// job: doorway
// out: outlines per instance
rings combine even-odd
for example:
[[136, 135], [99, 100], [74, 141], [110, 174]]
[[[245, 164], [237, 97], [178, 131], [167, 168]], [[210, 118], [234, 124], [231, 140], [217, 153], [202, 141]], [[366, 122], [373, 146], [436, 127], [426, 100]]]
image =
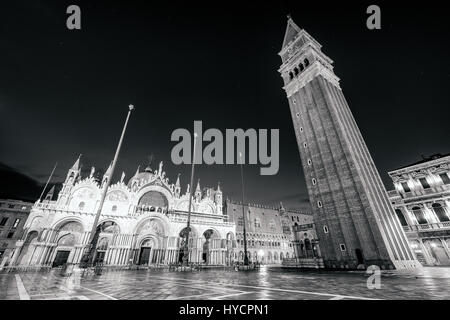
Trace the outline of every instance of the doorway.
[[355, 252], [357, 260], [358, 265], [364, 264], [364, 260], [362, 252], [360, 249], [355, 249]]
[[142, 247], [141, 250], [139, 260], [139, 265], [144, 265], [149, 264], [151, 249], [151, 247]]
[[52, 266], [54, 268], [64, 265], [66, 263], [67, 263], [69, 255], [70, 255], [70, 251], [60, 250], [59, 252], [58, 250]]

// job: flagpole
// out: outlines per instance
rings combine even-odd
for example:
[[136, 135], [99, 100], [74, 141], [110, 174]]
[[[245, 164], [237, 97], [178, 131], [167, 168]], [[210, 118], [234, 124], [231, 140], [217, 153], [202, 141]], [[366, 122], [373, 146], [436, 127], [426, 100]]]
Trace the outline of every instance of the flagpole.
[[241, 175], [242, 193], [242, 203], [243, 223], [243, 230], [244, 250], [244, 265], [248, 267], [249, 262], [247, 250], [246, 228], [245, 210], [244, 185], [243, 165], [242, 153], [239, 153], [241, 161], [240, 162]]
[[101, 213], [108, 189], [112, 179], [118, 158], [127, 127], [129, 119], [131, 114], [134, 109], [134, 105], [130, 105], [128, 113], [122, 132], [116, 151], [113, 162], [111, 167], [111, 171], [110, 176], [107, 180], [103, 187], [99, 204], [92, 227], [89, 239], [89, 244], [81, 260], [81, 265], [85, 268], [93, 264], [94, 260], [95, 254], [98, 238], [97, 226]]
[[58, 164], [58, 163], [57, 161], [46, 183], [44, 189], [43, 189], [41, 194], [39, 198], [39, 202], [41, 202], [41, 200], [49, 183], [50, 182], [53, 175]]
[[194, 180], [195, 163], [196, 147], [196, 143], [198, 135], [197, 133], [194, 133], [194, 141], [192, 163], [191, 169], [190, 186], [189, 205], [187, 222], [187, 226], [185, 234], [185, 241], [183, 251], [183, 265], [187, 266], [189, 262], [189, 239], [190, 229], [191, 211], [192, 201], [194, 190], [193, 182]]

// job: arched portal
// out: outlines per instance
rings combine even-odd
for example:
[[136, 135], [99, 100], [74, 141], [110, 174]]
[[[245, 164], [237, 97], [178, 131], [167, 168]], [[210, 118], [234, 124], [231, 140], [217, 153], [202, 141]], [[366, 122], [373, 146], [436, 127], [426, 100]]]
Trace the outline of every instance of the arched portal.
[[56, 241], [57, 245], [55, 251], [55, 256], [53, 260], [52, 267], [58, 267], [64, 265], [64, 264], [73, 260], [75, 251], [75, 247], [77, 244], [81, 244], [83, 237], [83, 227], [80, 222], [76, 221], [68, 221], [61, 224], [57, 230]]
[[167, 212], [168, 208], [168, 200], [166, 196], [162, 193], [157, 191], [152, 190], [144, 194], [140, 199], [138, 205], [138, 210], [145, 212], [159, 212], [163, 213]]
[[205, 241], [203, 244], [202, 261], [207, 264], [211, 264], [211, 258], [210, 260], [211, 255], [211, 251], [217, 247], [217, 244], [215, 240], [220, 239], [219, 235], [216, 230], [211, 229], [207, 229], [203, 234]]
[[29, 232], [21, 249], [18, 261], [19, 261], [18, 265], [28, 265], [30, 261], [32, 252], [34, 250], [30, 250], [30, 247], [33, 247], [33, 242], [34, 244], [37, 240], [38, 236], [38, 232], [36, 231], [33, 231]]
[[106, 221], [98, 225], [96, 233], [96, 237], [98, 237], [97, 245], [96, 250], [94, 264], [103, 264], [105, 259], [106, 253], [110, 245], [114, 245], [119, 234], [120, 230], [117, 224], [113, 221]]

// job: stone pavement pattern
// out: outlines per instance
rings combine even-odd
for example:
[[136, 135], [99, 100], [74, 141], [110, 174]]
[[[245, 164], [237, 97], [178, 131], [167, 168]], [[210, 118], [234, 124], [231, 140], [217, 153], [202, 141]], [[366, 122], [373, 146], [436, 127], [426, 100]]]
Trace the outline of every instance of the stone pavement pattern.
[[425, 268], [421, 271], [413, 272], [386, 272], [381, 276], [381, 290], [369, 290], [366, 285], [368, 276], [361, 272], [321, 272], [317, 271], [303, 272], [278, 268], [263, 268], [259, 271], [245, 272], [210, 270], [199, 272], [172, 272], [152, 270], [106, 272], [100, 276], [72, 277], [60, 277], [57, 272], [42, 273], [0, 274], [0, 299], [63, 300], [196, 300], [214, 299], [219, 300], [302, 300], [391, 299], [450, 299], [450, 268]]

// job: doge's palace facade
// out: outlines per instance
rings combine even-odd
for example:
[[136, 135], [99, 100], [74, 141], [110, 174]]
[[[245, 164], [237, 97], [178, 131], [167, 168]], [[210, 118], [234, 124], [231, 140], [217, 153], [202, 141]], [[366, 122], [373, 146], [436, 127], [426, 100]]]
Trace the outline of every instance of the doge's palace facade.
[[[175, 184], [169, 182], [161, 162], [157, 171], [148, 167], [142, 172], [138, 171], [125, 185], [123, 173], [121, 180], [109, 187], [98, 227], [100, 231], [95, 260], [105, 265], [148, 264], [168, 264], [180, 261], [183, 244], [182, 232], [186, 226], [189, 202], [189, 184], [186, 191], [182, 195], [179, 176]], [[80, 159], [78, 159], [69, 171], [56, 201], [49, 195], [43, 200], [35, 203], [25, 224], [23, 238], [17, 242], [11, 265], [25, 266], [57, 266], [67, 263], [79, 263], [84, 250], [88, 245], [88, 241], [100, 199], [101, 190], [110, 177], [111, 167], [106, 172], [101, 180], [94, 178], [95, 168], [88, 177], [81, 177]], [[219, 185], [217, 189], [207, 188], [201, 189], [199, 181], [194, 194], [191, 218], [190, 253], [190, 262], [214, 265], [224, 265], [232, 263], [235, 258], [235, 224], [227, 222], [227, 218], [223, 211], [222, 193]]]

